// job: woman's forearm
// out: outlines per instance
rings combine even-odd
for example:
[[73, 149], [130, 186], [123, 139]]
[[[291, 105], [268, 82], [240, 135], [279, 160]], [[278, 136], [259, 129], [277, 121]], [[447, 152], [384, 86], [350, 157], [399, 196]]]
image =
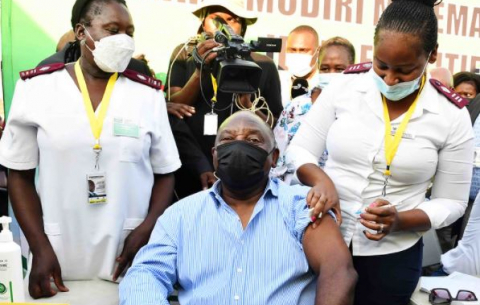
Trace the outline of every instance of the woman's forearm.
[[423, 210], [417, 209], [401, 212], [398, 213], [398, 218], [399, 220], [397, 226], [392, 231], [428, 231], [431, 227], [430, 220], [428, 216]]
[[44, 232], [43, 219], [43, 214], [40, 199], [36, 190], [34, 181], [35, 177], [35, 169], [23, 171], [10, 170], [9, 175], [8, 191], [14, 213], [27, 240], [30, 248], [34, 254], [46, 245], [49, 245], [48, 238]]
[[327, 181], [332, 184], [331, 180], [323, 170], [316, 165], [311, 163], [308, 163], [301, 166], [297, 169], [297, 176], [299, 181], [303, 184], [309, 186], [314, 186], [323, 182]]
[[175, 181], [174, 175], [172, 174], [159, 175], [161, 174], [155, 174], [154, 178], [154, 182], [148, 213], [143, 224], [149, 227], [151, 232], [153, 229], [158, 218], [168, 207], [171, 204], [172, 200], [173, 193]]

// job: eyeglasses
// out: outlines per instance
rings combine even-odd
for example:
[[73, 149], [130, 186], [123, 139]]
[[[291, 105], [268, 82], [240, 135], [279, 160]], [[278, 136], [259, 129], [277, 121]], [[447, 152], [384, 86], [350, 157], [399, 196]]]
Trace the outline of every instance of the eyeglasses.
[[477, 301], [477, 299], [474, 293], [470, 291], [464, 290], [459, 290], [457, 294], [456, 298], [452, 298], [452, 297], [448, 289], [440, 288], [434, 288], [436, 289], [432, 289], [429, 296], [429, 300], [430, 304], [451, 304], [452, 301]]

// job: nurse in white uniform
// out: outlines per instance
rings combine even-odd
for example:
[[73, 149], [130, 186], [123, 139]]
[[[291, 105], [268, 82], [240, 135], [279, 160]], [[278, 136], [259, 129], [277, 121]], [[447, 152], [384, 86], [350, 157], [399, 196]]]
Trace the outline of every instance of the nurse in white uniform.
[[[172, 173], [181, 165], [168, 121], [165, 102], [158, 81], [125, 69], [134, 51], [132, 18], [123, 0], [99, 1], [85, 1], [84, 12], [75, 28], [76, 37], [81, 43], [81, 58], [75, 63], [50, 65], [21, 73], [22, 79], [18, 81], [8, 122], [0, 146], [0, 163], [10, 169], [9, 192], [14, 212], [27, 239], [33, 256], [33, 262], [29, 282], [29, 293], [35, 298], [52, 296], [57, 292], [49, 286], [52, 277], [59, 291], [68, 291], [62, 280], [84, 280], [98, 278], [116, 281], [129, 265], [137, 252], [147, 242], [156, 221], [170, 203], [174, 182]], [[38, 167], [38, 179], [35, 186], [34, 179]]]
[[[310, 110], [287, 150], [287, 162], [294, 163], [298, 180], [312, 187], [306, 202], [311, 206], [316, 206], [314, 216], [340, 202], [343, 219], [341, 230], [346, 242], [351, 248], [354, 266], [359, 276], [355, 293], [354, 305], [404, 305], [408, 303], [421, 275], [422, 245], [421, 237], [426, 230], [447, 226], [462, 216], [466, 208], [472, 172], [473, 136], [470, 119], [465, 106], [468, 102], [425, 73], [427, 65], [436, 61], [438, 45], [438, 22], [434, 9], [437, 0], [394, 0], [382, 14], [375, 31], [373, 63], [358, 64], [347, 68], [341, 76], [330, 83]], [[326, 148], [330, 154], [323, 171], [315, 165]], [[426, 191], [433, 180], [431, 201], [425, 199]]]

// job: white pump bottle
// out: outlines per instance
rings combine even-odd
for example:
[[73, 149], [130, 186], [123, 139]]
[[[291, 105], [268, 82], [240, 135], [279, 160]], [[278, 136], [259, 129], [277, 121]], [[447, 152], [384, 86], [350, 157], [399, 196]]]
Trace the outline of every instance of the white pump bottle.
[[23, 302], [25, 301], [23, 281], [23, 273], [21, 261], [21, 248], [14, 242], [12, 233], [9, 229], [9, 225], [12, 221], [11, 217], [2, 216], [0, 220], [3, 229], [0, 233], [0, 303], [12, 303]]

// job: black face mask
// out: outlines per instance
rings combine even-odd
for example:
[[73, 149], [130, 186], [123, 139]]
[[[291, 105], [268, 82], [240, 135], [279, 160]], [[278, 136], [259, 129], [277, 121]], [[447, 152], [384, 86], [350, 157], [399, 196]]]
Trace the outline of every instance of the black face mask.
[[216, 148], [217, 152], [218, 166], [216, 170], [216, 173], [219, 179], [229, 188], [238, 190], [250, 188], [262, 181], [262, 180], [269, 172], [265, 173], [264, 166], [267, 158], [273, 151], [273, 149], [270, 153], [259, 147], [244, 141], [235, 141], [220, 145]]

